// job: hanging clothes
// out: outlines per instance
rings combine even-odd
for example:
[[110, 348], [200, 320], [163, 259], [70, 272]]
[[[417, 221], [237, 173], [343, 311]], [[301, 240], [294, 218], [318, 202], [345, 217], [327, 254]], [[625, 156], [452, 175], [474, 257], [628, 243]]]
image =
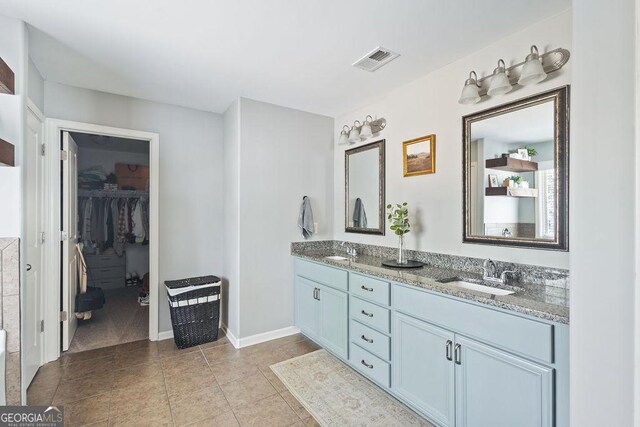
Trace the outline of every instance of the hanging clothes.
[[367, 218], [363, 203], [361, 199], [357, 197], [355, 204], [353, 216], [353, 226], [357, 228], [367, 228]]
[[304, 238], [309, 239], [313, 235], [314, 231], [314, 225], [313, 214], [310, 199], [306, 196], [304, 196], [300, 208], [298, 220], [298, 226], [301, 230]]

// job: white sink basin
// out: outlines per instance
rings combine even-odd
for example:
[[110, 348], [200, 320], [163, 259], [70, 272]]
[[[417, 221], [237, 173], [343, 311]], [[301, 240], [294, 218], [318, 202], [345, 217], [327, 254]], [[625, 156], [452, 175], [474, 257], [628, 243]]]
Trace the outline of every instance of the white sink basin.
[[348, 258], [341, 256], [335, 255], [333, 256], [326, 256], [325, 259], [341, 261], [348, 260]]
[[469, 290], [500, 296], [509, 295], [515, 293], [514, 291], [496, 288], [488, 286], [481, 285], [474, 283], [462, 281], [452, 281], [450, 282], [446, 282], [446, 284]]

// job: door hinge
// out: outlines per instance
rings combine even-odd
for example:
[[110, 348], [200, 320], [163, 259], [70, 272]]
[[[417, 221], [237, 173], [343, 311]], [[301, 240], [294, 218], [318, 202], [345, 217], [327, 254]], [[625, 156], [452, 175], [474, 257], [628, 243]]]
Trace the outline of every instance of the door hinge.
[[62, 150], [60, 152], [60, 160], [65, 161], [68, 159], [68, 153], [66, 151]]
[[61, 311], [60, 314], [60, 321], [67, 321], [68, 319], [68, 313], [65, 311]]
[[44, 332], [44, 320], [41, 320], [40, 325], [40, 332]]
[[45, 143], [41, 144], [41, 155], [44, 156], [45, 156], [45, 144], [43, 144]]
[[44, 244], [45, 242], [45, 232], [41, 232], [41, 244]]
[[60, 240], [62, 241], [66, 241], [68, 238], [68, 233], [65, 231], [61, 231], [60, 234]]

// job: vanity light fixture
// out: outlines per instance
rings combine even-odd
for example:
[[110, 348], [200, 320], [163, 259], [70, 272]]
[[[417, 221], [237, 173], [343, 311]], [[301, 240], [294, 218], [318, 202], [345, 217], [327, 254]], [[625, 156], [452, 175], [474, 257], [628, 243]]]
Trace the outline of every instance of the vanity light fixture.
[[348, 141], [351, 143], [355, 143], [360, 141], [360, 129], [361, 125], [359, 121], [357, 120], [356, 120], [350, 130], [349, 135]]
[[374, 120], [371, 115], [367, 115], [363, 124], [357, 119], [352, 126], [344, 125], [340, 133], [338, 140], [338, 145], [354, 144], [373, 136], [381, 131], [385, 128], [387, 123], [385, 118], [381, 118]]
[[492, 75], [491, 79], [490, 86], [487, 92], [489, 96], [493, 96], [502, 95], [507, 93], [511, 91], [513, 87], [510, 82], [505, 70], [505, 64], [503, 60], [499, 58], [498, 63], [498, 67], [494, 69], [493, 77]]
[[477, 79], [477, 75], [475, 71], [471, 71], [468, 78], [465, 82], [460, 99], [459, 98], [459, 103], [467, 105], [477, 103], [481, 97], [478, 90], [482, 87], [478, 83]]
[[[459, 104], [473, 104], [479, 102], [483, 95], [493, 96], [505, 94], [512, 90], [515, 84], [522, 86], [538, 83], [546, 79], [547, 75], [561, 69], [569, 60], [570, 52], [563, 48], [558, 48], [539, 55], [538, 47], [532, 44], [530, 51], [525, 60], [505, 69], [505, 63], [501, 58], [498, 62], [498, 66], [491, 75], [478, 79], [476, 73], [472, 71], [463, 88]], [[483, 86], [483, 81], [490, 79], [488, 90]]]

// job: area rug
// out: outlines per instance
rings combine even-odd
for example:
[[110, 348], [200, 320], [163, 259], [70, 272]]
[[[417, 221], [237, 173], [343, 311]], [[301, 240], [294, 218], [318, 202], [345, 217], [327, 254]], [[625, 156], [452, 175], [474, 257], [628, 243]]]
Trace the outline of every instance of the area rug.
[[273, 371], [292, 394], [322, 426], [432, 426], [432, 425], [405, 406], [326, 351], [322, 349], [311, 353], [270, 366]]

